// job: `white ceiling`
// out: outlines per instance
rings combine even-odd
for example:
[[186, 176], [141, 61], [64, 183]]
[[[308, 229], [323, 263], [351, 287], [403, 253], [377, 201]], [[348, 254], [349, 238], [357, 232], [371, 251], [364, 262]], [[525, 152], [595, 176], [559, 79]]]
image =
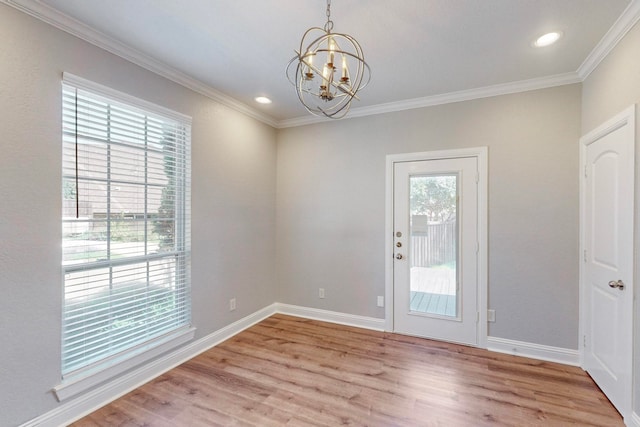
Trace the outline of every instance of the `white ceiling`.
[[[361, 101], [354, 101], [351, 115], [362, 115], [490, 94], [580, 81], [589, 64], [597, 60], [598, 53], [615, 39], [615, 35], [637, 20], [638, 0], [333, 0], [331, 8], [334, 31], [348, 33], [360, 42], [372, 71], [372, 82], [359, 94]], [[285, 76], [285, 67], [299, 45], [301, 36], [308, 27], [325, 25], [326, 0], [1, 0], [197, 90], [209, 94], [276, 126], [284, 126], [313, 120], [299, 103], [294, 89]], [[530, 46], [534, 38], [553, 29], [565, 33], [556, 45], [540, 49]], [[257, 105], [252, 99], [259, 95], [268, 96], [274, 102], [266, 106]]]

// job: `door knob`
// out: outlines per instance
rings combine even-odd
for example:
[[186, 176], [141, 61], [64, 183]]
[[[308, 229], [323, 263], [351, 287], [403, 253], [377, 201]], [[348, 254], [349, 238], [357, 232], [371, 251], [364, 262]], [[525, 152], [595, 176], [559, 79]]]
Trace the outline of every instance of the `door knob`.
[[625, 285], [624, 284], [621, 279], [617, 281], [611, 281], [608, 283], [609, 287], [614, 288], [618, 288], [619, 290], [623, 290]]
[[398, 254], [397, 253], [395, 257], [398, 261], [399, 260], [403, 259], [403, 255], [399, 253]]

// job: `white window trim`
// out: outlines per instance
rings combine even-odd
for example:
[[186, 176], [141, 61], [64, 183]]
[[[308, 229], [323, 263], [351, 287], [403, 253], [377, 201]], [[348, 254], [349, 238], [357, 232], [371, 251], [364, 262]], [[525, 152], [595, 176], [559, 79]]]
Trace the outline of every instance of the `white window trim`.
[[165, 116], [167, 118], [182, 122], [189, 125], [192, 125], [192, 118], [156, 104], [140, 99], [126, 93], [118, 91], [82, 78], [67, 72], [63, 72], [63, 83], [85, 90], [89, 91], [94, 93], [144, 110], [151, 111], [157, 114]]
[[[187, 325], [144, 343], [137, 347], [111, 357], [100, 363], [96, 364], [89, 369], [81, 370], [65, 375], [61, 383], [55, 386], [52, 390], [58, 401], [64, 401], [101, 384], [141, 364], [190, 341], [194, 338], [196, 329], [191, 325]], [[152, 112], [183, 123], [190, 126], [192, 122], [191, 117], [176, 112], [156, 104], [145, 101], [127, 94], [76, 76], [64, 71], [63, 76], [63, 83], [139, 108], [143, 110]]]
[[53, 390], [58, 401], [63, 401], [77, 395], [111, 379], [120, 374], [166, 352], [186, 343], [194, 338], [195, 334], [196, 328], [192, 327], [185, 327], [144, 344], [135, 351], [134, 356], [129, 350], [126, 354], [126, 359], [120, 360], [116, 358], [108, 360], [108, 367], [103, 363], [99, 364], [94, 370], [87, 372], [82, 372], [78, 374], [67, 376], [62, 383], [54, 387]]

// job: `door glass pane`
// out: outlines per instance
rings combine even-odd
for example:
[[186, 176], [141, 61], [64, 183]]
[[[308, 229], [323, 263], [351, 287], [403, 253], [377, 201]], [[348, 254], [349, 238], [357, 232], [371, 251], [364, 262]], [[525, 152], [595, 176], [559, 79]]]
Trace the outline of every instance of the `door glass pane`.
[[458, 317], [459, 309], [459, 294], [457, 286], [458, 230], [457, 216], [458, 186], [458, 174], [443, 174], [441, 175], [422, 175], [410, 177], [410, 311], [432, 315], [451, 317]]

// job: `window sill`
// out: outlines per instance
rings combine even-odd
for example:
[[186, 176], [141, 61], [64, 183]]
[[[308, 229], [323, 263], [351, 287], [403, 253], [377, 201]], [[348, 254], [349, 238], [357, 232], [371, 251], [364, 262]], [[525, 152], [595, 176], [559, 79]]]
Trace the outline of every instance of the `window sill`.
[[66, 376], [61, 383], [52, 389], [56, 397], [60, 402], [73, 397], [113, 378], [120, 374], [193, 339], [196, 329], [192, 327], [185, 327], [153, 340], [146, 344], [123, 353], [114, 359], [110, 359], [91, 368], [91, 370], [74, 373]]

